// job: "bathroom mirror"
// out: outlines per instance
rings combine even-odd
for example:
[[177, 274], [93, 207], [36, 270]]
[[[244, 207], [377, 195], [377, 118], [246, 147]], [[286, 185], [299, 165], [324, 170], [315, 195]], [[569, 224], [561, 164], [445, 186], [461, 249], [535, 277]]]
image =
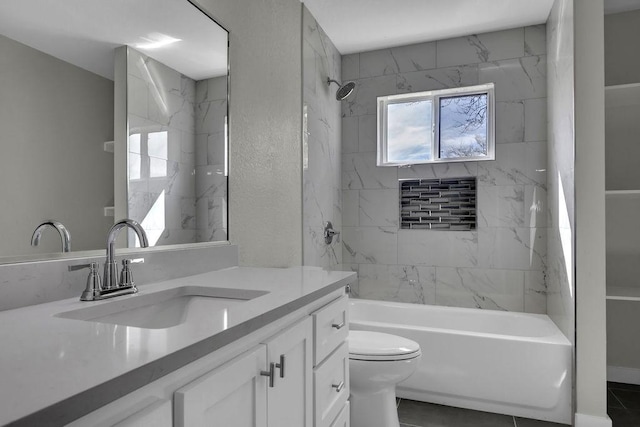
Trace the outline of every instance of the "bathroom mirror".
[[44, 229], [38, 247], [31, 245], [32, 232], [45, 220], [59, 221], [70, 231], [72, 252], [104, 249], [108, 230], [117, 218], [129, 217], [142, 223], [153, 246], [227, 240], [227, 132], [228, 32], [188, 0], [59, 0], [13, 0], [0, 3], [0, 195], [3, 204], [0, 210], [0, 262], [58, 257], [62, 249], [61, 238], [53, 227]]

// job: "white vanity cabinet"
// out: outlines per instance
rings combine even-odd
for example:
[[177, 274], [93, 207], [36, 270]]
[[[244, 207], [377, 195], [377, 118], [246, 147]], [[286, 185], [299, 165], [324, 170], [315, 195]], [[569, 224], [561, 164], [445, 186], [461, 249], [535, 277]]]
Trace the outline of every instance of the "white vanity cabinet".
[[266, 363], [266, 346], [261, 345], [201, 377], [175, 392], [174, 398], [175, 422], [175, 427], [225, 426], [232, 427], [267, 427], [267, 392], [266, 379], [260, 375]]
[[174, 396], [175, 427], [219, 426], [224, 427], [280, 427], [289, 426], [312, 427], [312, 323], [310, 318], [306, 318], [243, 355], [199, 378], [176, 392]]
[[314, 355], [315, 364], [314, 369], [314, 401], [315, 427], [330, 427], [334, 425], [341, 425], [338, 418], [346, 416], [349, 420], [349, 408], [348, 404], [349, 392], [349, 370], [348, 345], [346, 341], [348, 334], [348, 297], [344, 294], [342, 297], [330, 303], [313, 313], [315, 350]]
[[348, 332], [347, 301], [342, 290], [338, 290], [281, 319], [270, 324], [141, 388], [70, 424], [71, 426], [122, 427], [128, 426], [179, 427], [216, 426], [225, 427], [344, 427], [343, 419], [348, 419], [348, 356], [345, 340]]

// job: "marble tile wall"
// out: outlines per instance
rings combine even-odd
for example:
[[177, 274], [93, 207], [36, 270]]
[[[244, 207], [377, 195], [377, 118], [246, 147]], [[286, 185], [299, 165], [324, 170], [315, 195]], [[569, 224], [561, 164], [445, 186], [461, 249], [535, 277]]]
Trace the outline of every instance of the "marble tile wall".
[[141, 223], [149, 236], [151, 245], [187, 243], [196, 241], [195, 147], [195, 121], [196, 81], [129, 47], [128, 51], [127, 72], [129, 135], [129, 186], [128, 201], [129, 217]]
[[548, 250], [547, 283], [547, 312], [569, 340], [574, 341], [575, 318], [574, 279], [574, 229], [574, 148], [575, 144], [574, 129], [574, 81], [573, 0], [556, 0], [548, 21], [547, 30], [548, 55], [549, 121], [548, 174]]
[[196, 82], [195, 162], [196, 184], [196, 197], [195, 201], [196, 217], [197, 241], [202, 242], [228, 240], [227, 227], [227, 177], [225, 173], [227, 100], [227, 76], [222, 76]]
[[[364, 298], [431, 304], [539, 313], [546, 313], [547, 229], [547, 57], [545, 25], [540, 25], [349, 55], [342, 57], [342, 79], [356, 81], [356, 93], [342, 103], [342, 192], [343, 260], [345, 267], [359, 272], [359, 284], [353, 288], [356, 294]], [[496, 108], [496, 160], [403, 167], [376, 167], [376, 96], [449, 88], [490, 82], [495, 84]], [[478, 177], [478, 229], [471, 231], [403, 230], [398, 226], [398, 179], [458, 178]]]
[[342, 232], [341, 145], [341, 103], [335, 99], [335, 93], [338, 87], [334, 84], [329, 87], [326, 82], [328, 77], [341, 82], [341, 55], [310, 13], [303, 5], [303, 245], [303, 264], [335, 269], [342, 263], [342, 245], [337, 238], [329, 246], [324, 242], [323, 227], [327, 221], [331, 221], [335, 230]]

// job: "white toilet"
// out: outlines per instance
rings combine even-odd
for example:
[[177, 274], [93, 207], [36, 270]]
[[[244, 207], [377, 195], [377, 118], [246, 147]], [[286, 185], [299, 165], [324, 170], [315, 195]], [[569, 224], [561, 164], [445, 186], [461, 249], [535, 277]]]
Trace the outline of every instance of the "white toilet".
[[390, 334], [367, 331], [350, 331], [348, 339], [349, 347], [349, 355], [351, 415], [351, 427], [399, 427], [397, 411], [395, 390], [398, 383], [408, 378], [417, 368], [421, 355], [421, 350], [419, 344], [411, 340]]

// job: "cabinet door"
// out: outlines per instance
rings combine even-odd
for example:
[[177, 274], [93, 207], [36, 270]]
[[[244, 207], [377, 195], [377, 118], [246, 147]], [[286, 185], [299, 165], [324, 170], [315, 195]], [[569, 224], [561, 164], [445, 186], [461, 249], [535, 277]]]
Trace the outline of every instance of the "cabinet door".
[[312, 427], [313, 396], [312, 379], [313, 370], [312, 363], [312, 318], [307, 318], [271, 339], [266, 343], [269, 362], [277, 364], [273, 387], [268, 387], [268, 413], [269, 427]]
[[212, 371], [175, 392], [174, 399], [175, 427], [198, 427], [202, 426], [231, 427], [267, 427], [267, 377], [261, 376], [261, 371], [266, 369], [266, 349], [263, 344]]

